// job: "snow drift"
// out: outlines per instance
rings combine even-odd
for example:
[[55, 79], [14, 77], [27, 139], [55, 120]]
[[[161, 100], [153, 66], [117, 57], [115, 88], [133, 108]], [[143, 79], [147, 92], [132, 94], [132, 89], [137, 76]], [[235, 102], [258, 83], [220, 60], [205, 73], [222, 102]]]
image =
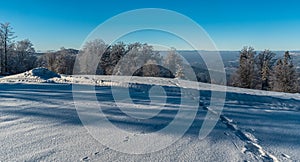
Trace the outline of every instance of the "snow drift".
[[58, 74], [43, 67], [38, 67], [40, 68], [35, 68], [29, 71], [27, 71], [23, 73], [18, 74], [5, 77], [1, 78], [0, 81], [1, 82], [21, 82], [25, 83], [30, 82], [34, 82], [38, 83], [49, 82], [49, 79], [56, 78], [61, 78], [61, 75]]

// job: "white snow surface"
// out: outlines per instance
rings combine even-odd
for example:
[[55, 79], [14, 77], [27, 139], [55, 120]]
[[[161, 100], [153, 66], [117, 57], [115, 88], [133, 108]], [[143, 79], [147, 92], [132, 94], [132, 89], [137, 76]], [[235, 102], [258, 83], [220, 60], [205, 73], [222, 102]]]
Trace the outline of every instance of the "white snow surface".
[[[300, 161], [300, 94], [294, 94], [253, 90], [199, 83], [175, 79], [114, 76], [97, 76], [87, 75], [75, 76], [60, 75], [43, 68], [38, 68], [21, 74], [0, 78], [0, 161]], [[78, 115], [74, 104], [72, 92], [72, 84], [77, 84], [89, 87], [95, 87], [95, 91], [78, 91], [78, 93], [85, 93], [86, 97], [82, 97], [82, 102], [90, 103], [89, 95], [96, 93], [102, 109], [107, 112], [107, 117], [118, 127], [127, 131], [135, 132], [135, 136], [125, 136], [121, 142], [117, 141], [111, 133], [111, 141], [115, 141], [115, 145], [121, 145], [138, 137], [157, 130], [170, 122], [176, 113], [177, 102], [180, 98], [176, 88], [187, 88], [199, 91], [200, 95], [200, 102], [196, 116], [191, 126], [186, 132], [183, 137], [171, 145], [159, 151], [143, 154], [128, 154], [117, 151], [110, 147], [104, 145], [92, 137], [82, 123]], [[199, 139], [198, 135], [205, 116], [208, 112], [215, 113], [210, 107], [210, 99], [211, 91], [219, 91], [226, 92], [226, 101], [221, 115], [216, 125], [210, 134], [205, 139]], [[121, 111], [128, 111], [134, 115], [150, 113], [156, 114], [160, 112], [157, 118], [149, 120], [134, 120], [118, 110], [111, 93], [111, 86], [116, 87], [121, 91], [131, 88], [131, 96], [135, 102], [130, 104], [125, 102], [121, 104], [127, 108]], [[169, 99], [167, 104], [155, 103], [148, 102], [149, 98], [145, 97], [146, 88], [154, 85], [175, 88], [173, 98], [167, 98], [160, 93], [153, 92], [151, 99], [164, 98], [164, 100]], [[149, 145], [146, 140], [140, 143], [146, 147], [139, 149], [150, 149], [156, 145]], [[166, 134], [161, 134], [161, 139], [165, 136], [174, 137], [178, 135], [171, 132]]]

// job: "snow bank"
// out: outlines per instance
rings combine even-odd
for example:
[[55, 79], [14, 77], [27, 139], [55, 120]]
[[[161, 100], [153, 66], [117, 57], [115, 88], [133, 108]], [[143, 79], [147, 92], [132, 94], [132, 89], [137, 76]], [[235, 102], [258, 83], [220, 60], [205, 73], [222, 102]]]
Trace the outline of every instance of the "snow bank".
[[31, 70], [28, 72], [26, 73], [25, 71], [25, 75], [30, 76], [35, 76], [45, 80], [56, 77], [59, 78], [60, 78], [60, 75], [54, 72], [47, 69], [48, 68], [38, 67], [40, 68], [36, 68], [32, 70]]
[[0, 78], [0, 82], [5, 83], [12, 83], [10, 82], [17, 83], [39, 83], [50, 82], [52, 81], [48, 79], [57, 78], [61, 78], [61, 75], [58, 74], [43, 67], [39, 67], [23, 73], [18, 74], [5, 77]]

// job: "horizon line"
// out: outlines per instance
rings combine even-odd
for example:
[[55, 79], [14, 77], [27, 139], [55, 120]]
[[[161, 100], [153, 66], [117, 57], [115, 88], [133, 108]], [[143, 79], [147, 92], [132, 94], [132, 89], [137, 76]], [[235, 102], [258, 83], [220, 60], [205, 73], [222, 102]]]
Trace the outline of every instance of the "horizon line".
[[[215, 52], [215, 51], [222, 52], [237, 52], [241, 51], [242, 47], [241, 49], [220, 49], [216, 50], [202, 49], [176, 49], [175, 47], [176, 51], [202, 51]], [[284, 49], [271, 49], [265, 48], [267, 49], [255, 49], [255, 51], [261, 51], [268, 50], [278, 52], [283, 52], [287, 51], [294, 52], [300, 52], [300, 49], [288, 49], [290, 50]], [[56, 52], [61, 50], [61, 48], [57, 49], [45, 50], [36, 50], [36, 53], [43, 53]], [[69, 47], [71, 48], [62, 47], [65, 49], [69, 49], [80, 50], [80, 48], [75, 48]], [[170, 50], [158, 50], [154, 49], [154, 51], [166, 52]]]

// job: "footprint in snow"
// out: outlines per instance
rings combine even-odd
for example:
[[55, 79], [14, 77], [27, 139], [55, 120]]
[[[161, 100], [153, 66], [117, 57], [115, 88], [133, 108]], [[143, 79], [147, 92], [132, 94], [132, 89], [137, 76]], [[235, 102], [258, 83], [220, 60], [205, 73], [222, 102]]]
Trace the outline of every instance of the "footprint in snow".
[[90, 160], [89, 157], [85, 157], [81, 160], [84, 161], [89, 161]]
[[290, 156], [286, 154], [282, 153], [282, 156], [286, 158], [290, 159]]
[[128, 142], [129, 138], [128, 136], [124, 138], [126, 139], [124, 140], [122, 141], [124, 142]]

